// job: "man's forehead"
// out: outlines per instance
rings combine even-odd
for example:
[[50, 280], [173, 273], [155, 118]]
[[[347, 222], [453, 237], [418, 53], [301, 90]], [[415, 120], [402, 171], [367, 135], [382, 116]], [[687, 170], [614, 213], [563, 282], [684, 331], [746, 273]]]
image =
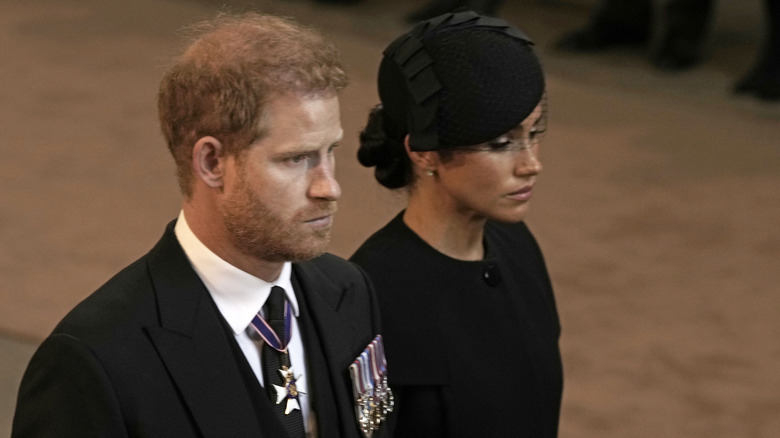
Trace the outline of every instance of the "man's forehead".
[[[341, 122], [338, 96], [334, 94], [317, 96], [288, 94], [279, 95], [265, 105], [258, 123], [258, 130], [260, 134], [254, 143], [263, 143], [267, 141], [295, 143], [295, 149], [312, 149], [330, 145], [343, 139], [344, 133]], [[293, 143], [287, 146], [293, 147]]]

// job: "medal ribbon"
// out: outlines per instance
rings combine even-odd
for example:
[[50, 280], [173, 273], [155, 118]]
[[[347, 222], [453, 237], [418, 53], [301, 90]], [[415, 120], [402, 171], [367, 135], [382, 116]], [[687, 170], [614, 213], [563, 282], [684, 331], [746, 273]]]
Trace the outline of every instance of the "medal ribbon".
[[360, 366], [358, 360], [354, 360], [352, 365], [350, 365], [349, 370], [357, 393], [361, 395], [366, 391], [362, 384], [360, 376], [360, 372], [359, 370]]
[[371, 393], [374, 387], [370, 372], [370, 361], [368, 351], [364, 351], [360, 356], [360, 366], [362, 386], [363, 386], [365, 392]]
[[381, 382], [381, 378], [382, 376], [378, 361], [376, 340], [369, 345], [370, 367], [372, 382], [375, 386], [379, 382]]
[[258, 312], [253, 319], [251, 325], [268, 345], [280, 352], [285, 353], [291, 337], [291, 331], [292, 327], [291, 322], [291, 305], [285, 300], [284, 338], [280, 339], [279, 337], [271, 327]]
[[387, 371], [387, 367], [381, 335], [376, 337], [360, 355], [355, 359], [350, 367], [350, 371], [359, 393], [363, 394], [370, 393], [381, 384]]
[[380, 367], [381, 375], [384, 376], [387, 374], [387, 364], [381, 335], [378, 335], [374, 342], [376, 342], [377, 354], [380, 359], [379, 365]]

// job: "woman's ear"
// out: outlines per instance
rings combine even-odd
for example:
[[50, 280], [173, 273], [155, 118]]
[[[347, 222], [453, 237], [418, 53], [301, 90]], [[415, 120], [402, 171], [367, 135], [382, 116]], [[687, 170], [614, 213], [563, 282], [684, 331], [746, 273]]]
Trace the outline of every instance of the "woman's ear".
[[211, 188], [217, 188], [222, 187], [224, 183], [225, 163], [225, 151], [224, 147], [218, 139], [210, 136], [206, 136], [199, 139], [193, 148], [192, 162], [194, 175], [207, 186]]
[[411, 151], [409, 144], [409, 134], [404, 139], [404, 147], [414, 167], [417, 168], [420, 173], [424, 173], [428, 175], [432, 175], [436, 173], [439, 165], [440, 164], [439, 155], [436, 151]]

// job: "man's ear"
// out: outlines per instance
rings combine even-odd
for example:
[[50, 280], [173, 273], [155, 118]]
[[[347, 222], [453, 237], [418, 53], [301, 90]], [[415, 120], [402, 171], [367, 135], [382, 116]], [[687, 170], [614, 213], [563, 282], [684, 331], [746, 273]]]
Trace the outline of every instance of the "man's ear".
[[404, 139], [404, 144], [406, 152], [414, 166], [416, 168], [423, 173], [430, 175], [436, 172], [440, 162], [438, 153], [435, 151], [411, 151], [409, 144], [409, 134]]
[[206, 136], [199, 139], [193, 147], [192, 163], [194, 172], [197, 178], [204, 182], [208, 187], [215, 188], [223, 187], [224, 181], [223, 179], [225, 170], [225, 149], [221, 142], [215, 138], [210, 136]]

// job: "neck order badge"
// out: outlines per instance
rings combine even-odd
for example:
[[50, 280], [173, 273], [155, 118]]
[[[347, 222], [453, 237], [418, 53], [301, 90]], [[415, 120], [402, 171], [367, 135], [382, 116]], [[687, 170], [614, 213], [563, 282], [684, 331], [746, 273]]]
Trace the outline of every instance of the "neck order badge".
[[262, 351], [263, 369], [267, 389], [273, 387], [275, 394], [269, 392], [269, 396], [279, 405], [286, 401], [285, 405], [279, 407], [277, 414], [281, 416], [282, 424], [292, 437], [304, 436], [305, 432], [301, 412], [299, 397], [303, 392], [298, 389], [297, 382], [302, 376], [295, 374], [290, 362], [287, 347], [291, 337], [292, 325], [292, 311], [290, 305], [285, 298], [284, 290], [280, 287], [274, 285], [265, 305], [266, 315], [265, 319], [259, 314], [253, 318], [251, 325], [265, 342]]
[[273, 385], [277, 393], [277, 397], [276, 404], [281, 404], [284, 400], [288, 400], [285, 409], [285, 415], [289, 414], [292, 410], [296, 409], [300, 410], [300, 405], [298, 400], [299, 394], [303, 394], [304, 392], [298, 390], [296, 381], [300, 379], [301, 375], [295, 376], [294, 371], [292, 367], [283, 366], [279, 371], [281, 373], [284, 383], [284, 387], [274, 384]]
[[379, 429], [381, 423], [385, 421], [388, 414], [393, 411], [394, 401], [393, 394], [387, 383], [387, 367], [381, 335], [377, 335], [374, 339], [349, 367], [350, 374], [352, 378], [358, 422], [364, 437], [371, 438], [373, 432]]

